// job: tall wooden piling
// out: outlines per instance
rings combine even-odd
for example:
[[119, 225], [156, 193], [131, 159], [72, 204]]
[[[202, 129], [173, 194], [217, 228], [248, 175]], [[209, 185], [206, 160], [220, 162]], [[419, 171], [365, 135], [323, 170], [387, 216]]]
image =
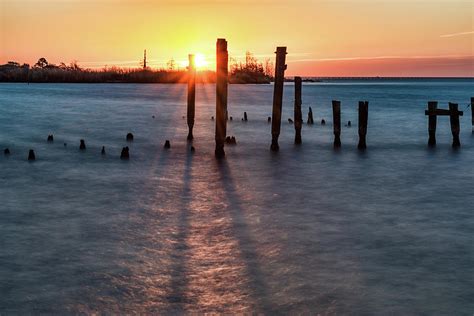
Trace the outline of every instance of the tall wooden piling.
[[474, 97], [471, 97], [471, 101], [470, 105], [471, 109], [471, 113], [472, 129], [472, 133], [474, 133]]
[[429, 135], [428, 146], [433, 147], [436, 145], [436, 138], [437, 118], [436, 112], [437, 108], [437, 102], [435, 101], [429, 101], [428, 103], [429, 123], [428, 129]]
[[301, 110], [302, 104], [302, 78], [300, 77], [296, 77], [294, 78], [295, 86], [295, 92], [294, 115], [295, 137], [295, 144], [301, 144], [302, 142], [301, 134], [302, 124], [302, 108]]
[[449, 103], [450, 119], [451, 129], [453, 137], [453, 141], [452, 145], [453, 149], [461, 146], [459, 137], [460, 131], [460, 124], [458, 108], [458, 104], [453, 103]]
[[340, 138], [341, 132], [341, 102], [336, 100], [332, 100], [333, 116], [333, 121], [334, 141], [334, 147], [337, 148], [341, 147], [341, 142]]
[[286, 57], [286, 47], [277, 47], [276, 55], [275, 74], [274, 93], [273, 100], [272, 123], [272, 138], [271, 151], [278, 151], [279, 149], [278, 139], [280, 134], [283, 92], [284, 80], [284, 73], [287, 67], [285, 63]]
[[366, 149], [366, 137], [367, 133], [368, 115], [368, 101], [359, 101], [358, 116], [358, 125], [359, 141], [358, 148], [361, 149]]
[[195, 81], [196, 77], [195, 58], [196, 57], [192, 54], [189, 55], [188, 78], [188, 86], [187, 109], [187, 122], [189, 130], [187, 138], [189, 140], [193, 140], [193, 130], [195, 118]]
[[215, 155], [217, 158], [221, 158], [225, 156], [224, 146], [226, 135], [227, 98], [228, 84], [228, 60], [227, 41], [224, 39], [218, 39], [216, 46], [216, 115], [215, 138], [216, 145], [215, 150]]

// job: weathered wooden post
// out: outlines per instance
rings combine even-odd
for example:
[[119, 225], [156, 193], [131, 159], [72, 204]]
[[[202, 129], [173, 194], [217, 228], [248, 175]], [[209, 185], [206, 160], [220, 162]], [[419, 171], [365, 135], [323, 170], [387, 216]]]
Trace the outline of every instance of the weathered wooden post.
[[471, 97], [471, 105], [470, 103], [471, 111], [471, 115], [472, 127], [472, 131], [474, 134], [474, 97]]
[[366, 149], [366, 137], [367, 133], [368, 115], [368, 101], [359, 101], [358, 118], [359, 122], [358, 123], [359, 142], [358, 147], [360, 149]]
[[436, 111], [437, 109], [437, 102], [435, 101], [428, 101], [429, 124], [428, 128], [429, 136], [428, 146], [433, 147], [436, 145], [436, 137], [437, 117]]
[[216, 46], [216, 116], [215, 139], [216, 144], [215, 151], [215, 155], [217, 158], [221, 158], [225, 156], [224, 146], [226, 135], [226, 126], [227, 104], [228, 74], [228, 60], [227, 41], [224, 39], [218, 39]]
[[341, 102], [336, 100], [332, 100], [333, 115], [333, 119], [334, 141], [334, 148], [338, 148], [341, 147], [341, 142], [340, 138], [341, 130]]
[[450, 119], [451, 129], [453, 137], [453, 142], [451, 147], [456, 148], [461, 146], [459, 137], [460, 131], [460, 122], [459, 117], [458, 104], [453, 103], [449, 102]]
[[189, 140], [193, 140], [193, 129], [195, 118], [195, 81], [196, 75], [195, 60], [195, 56], [192, 54], [189, 55], [188, 78], [188, 86], [187, 109], [187, 122], [189, 130], [187, 138]]
[[295, 84], [295, 92], [294, 115], [295, 137], [295, 144], [301, 144], [302, 142], [301, 134], [302, 124], [302, 112], [301, 108], [302, 104], [302, 78], [300, 77], [296, 77], [294, 78]]
[[276, 55], [275, 76], [272, 117], [272, 138], [271, 151], [278, 151], [279, 149], [278, 139], [280, 134], [281, 122], [282, 103], [284, 82], [284, 73], [287, 67], [285, 63], [286, 57], [286, 47], [277, 47]]

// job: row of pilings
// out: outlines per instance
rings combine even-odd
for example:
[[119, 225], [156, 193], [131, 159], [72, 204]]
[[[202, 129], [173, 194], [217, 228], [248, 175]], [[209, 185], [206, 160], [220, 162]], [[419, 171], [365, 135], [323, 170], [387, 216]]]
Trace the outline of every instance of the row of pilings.
[[[226, 138], [226, 126], [228, 118], [227, 104], [228, 88], [228, 59], [227, 40], [218, 38], [216, 45], [216, 99], [215, 132], [215, 156], [222, 159], [225, 155], [224, 146]], [[280, 134], [284, 83], [285, 78], [287, 47], [277, 47], [276, 54], [272, 117], [267, 119], [271, 124], [271, 151], [277, 152], [279, 148], [278, 142]], [[426, 113], [429, 117], [429, 137], [428, 146], [433, 147], [436, 143], [436, 126], [437, 116], [448, 115], [450, 119], [453, 138], [453, 147], [460, 147], [459, 135], [460, 131], [459, 116], [463, 116], [463, 112], [458, 110], [458, 104], [449, 103], [449, 110], [437, 109], [437, 102], [430, 100]], [[189, 129], [188, 140], [192, 141], [195, 112], [195, 79], [196, 69], [193, 55], [189, 55], [188, 80], [187, 119]], [[301, 108], [302, 104], [302, 77], [295, 77], [294, 81], [295, 85], [294, 112], [295, 144], [302, 144], [301, 130], [303, 121]], [[358, 131], [359, 137], [358, 148], [364, 150], [367, 146], [366, 138], [368, 125], [368, 101], [359, 101], [358, 112]], [[333, 113], [334, 147], [337, 148], [341, 147], [341, 102], [333, 99], [332, 104]], [[472, 124], [474, 134], [474, 96], [471, 100]], [[308, 116], [308, 124], [314, 123], [311, 107]]]

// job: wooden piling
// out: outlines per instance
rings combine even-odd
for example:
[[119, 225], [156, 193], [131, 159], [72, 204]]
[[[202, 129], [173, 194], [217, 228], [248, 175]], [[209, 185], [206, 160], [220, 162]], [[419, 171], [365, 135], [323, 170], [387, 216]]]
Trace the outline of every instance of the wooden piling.
[[474, 133], [474, 97], [471, 97], [471, 101], [470, 105], [471, 109], [471, 113], [472, 129], [472, 133]]
[[437, 102], [435, 101], [428, 101], [429, 124], [428, 128], [429, 136], [428, 146], [433, 147], [436, 145], [436, 137], [437, 117], [436, 113], [437, 107]]
[[215, 151], [215, 155], [217, 158], [221, 158], [225, 156], [224, 146], [226, 135], [227, 98], [228, 82], [228, 60], [227, 41], [224, 39], [218, 39], [216, 46], [216, 116], [215, 139], [216, 144]]
[[458, 104], [453, 103], [449, 102], [450, 119], [451, 129], [453, 137], [453, 141], [452, 145], [453, 149], [461, 146], [459, 137], [460, 131], [460, 124], [458, 108]]
[[194, 54], [189, 54], [188, 79], [188, 85], [187, 108], [187, 122], [189, 130], [187, 140], [193, 140], [193, 130], [195, 118], [195, 81], [196, 77], [195, 58]]
[[272, 123], [272, 138], [271, 151], [278, 151], [279, 149], [278, 139], [280, 134], [281, 123], [282, 101], [283, 97], [284, 77], [284, 73], [287, 67], [285, 63], [286, 57], [287, 51], [286, 53], [287, 47], [277, 47], [276, 55], [275, 74], [274, 93], [273, 100]]
[[332, 100], [333, 116], [333, 120], [334, 140], [334, 148], [338, 148], [341, 147], [341, 142], [340, 138], [341, 130], [341, 102], [336, 100]]
[[295, 93], [294, 112], [294, 116], [295, 138], [295, 144], [301, 144], [302, 142], [301, 134], [302, 124], [302, 112], [301, 108], [302, 104], [302, 78], [300, 77], [296, 77], [294, 78], [295, 86]]
[[366, 149], [366, 137], [367, 133], [368, 115], [368, 101], [359, 101], [358, 118], [359, 121], [358, 124], [359, 141], [358, 148], [361, 149]]

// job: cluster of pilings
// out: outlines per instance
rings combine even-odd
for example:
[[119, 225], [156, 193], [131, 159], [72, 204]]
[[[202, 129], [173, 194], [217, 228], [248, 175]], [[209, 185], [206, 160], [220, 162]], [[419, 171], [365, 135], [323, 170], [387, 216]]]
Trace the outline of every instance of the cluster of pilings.
[[[130, 150], [128, 146], [122, 148], [120, 156], [120, 159], [124, 160], [128, 160], [130, 157]], [[29, 161], [36, 161], [36, 154], [34, 149], [29, 149], [27, 159]], [[87, 149], [86, 143], [84, 139], [80, 139], [79, 144], [79, 150], [83, 152]], [[133, 133], [128, 133], [126, 136], [126, 142], [133, 142], [134, 138]], [[52, 134], [47, 136], [47, 143], [54, 143], [54, 137]], [[164, 144], [164, 149], [171, 149], [171, 144], [169, 140], [166, 140]], [[4, 155], [8, 157], [12, 154], [9, 148], [4, 148]], [[105, 157], [106, 151], [105, 146], [102, 146], [100, 154]], [[191, 152], [195, 151], [194, 147], [191, 146]], [[64, 143], [63, 146], [67, 148], [67, 143]], [[234, 140], [235, 143], [235, 137]]]
[[[225, 157], [224, 144], [236, 144], [235, 137], [227, 137], [226, 123], [229, 119], [227, 110], [228, 90], [228, 59], [227, 40], [218, 38], [216, 45], [216, 102], [215, 125], [215, 157], [220, 158]], [[268, 120], [271, 125], [271, 144], [270, 149], [275, 152], [279, 150], [279, 139], [281, 126], [283, 95], [285, 76], [287, 47], [277, 47], [276, 52], [275, 72], [272, 115]], [[451, 128], [453, 139], [452, 147], [461, 147], [459, 138], [460, 128], [459, 116], [463, 116], [463, 112], [458, 110], [458, 104], [449, 103], [449, 109], [437, 109], [437, 101], [430, 101], [425, 113], [429, 118], [428, 130], [429, 134], [428, 146], [432, 147], [436, 145], [436, 134], [437, 116], [450, 116]], [[190, 54], [189, 58], [188, 77], [187, 122], [189, 130], [187, 140], [192, 142], [195, 118], [196, 82], [196, 75], [195, 56]], [[301, 131], [303, 122], [302, 113], [302, 77], [295, 77], [294, 82], [295, 91], [294, 98], [294, 118], [288, 121], [294, 123], [295, 133], [295, 144], [302, 144], [302, 138]], [[368, 146], [366, 141], [368, 121], [368, 101], [359, 101], [358, 112], [358, 133], [359, 137], [358, 148], [363, 150]], [[334, 148], [341, 148], [341, 102], [337, 100], [332, 101], [333, 118]], [[307, 125], [314, 124], [312, 108], [309, 106]], [[122, 159], [129, 159], [129, 147], [123, 147], [121, 155]], [[474, 134], [474, 96], [470, 103], [472, 115], [472, 130]], [[34, 151], [30, 150], [28, 160], [36, 160]], [[171, 146], [168, 139], [163, 147], [168, 150]], [[81, 139], [80, 149], [85, 151], [85, 143]], [[127, 134], [127, 141], [133, 141], [133, 135]], [[48, 142], [53, 142], [53, 135], [48, 135]], [[10, 150], [6, 147], [4, 154], [9, 156]], [[105, 156], [105, 147], [102, 147], [101, 153]], [[243, 121], [247, 121], [247, 115], [245, 111]], [[325, 120], [321, 120], [321, 124], [325, 125]], [[351, 126], [350, 120], [346, 126]], [[195, 151], [193, 146], [190, 151]]]
[[[461, 145], [459, 137], [460, 131], [460, 122], [459, 117], [463, 116], [463, 112], [458, 110], [458, 104], [453, 103], [449, 102], [449, 109], [438, 109], [438, 102], [434, 101], [430, 101], [428, 104], [428, 110], [425, 111], [425, 115], [429, 116], [428, 132], [429, 136], [428, 145], [432, 147], [436, 146], [436, 136], [437, 120], [437, 116], [449, 116], [450, 120], [451, 130], [453, 138], [452, 147], [455, 148], [460, 147]], [[473, 131], [474, 133], [474, 110], [472, 110], [472, 118]], [[474, 104], [474, 98], [471, 98], [471, 103], [470, 105], [472, 109]]]
[[[216, 46], [216, 104], [215, 127], [215, 157], [220, 158], [225, 157], [224, 146], [226, 138], [226, 123], [228, 119], [227, 104], [228, 82], [228, 61], [227, 40], [218, 38]], [[284, 74], [287, 67], [285, 62], [287, 53], [287, 47], [277, 47], [276, 52], [274, 87], [272, 114], [267, 123], [271, 123], [271, 151], [279, 151], [279, 146], [278, 140], [280, 135], [284, 81]], [[460, 147], [459, 134], [459, 118], [463, 113], [458, 111], [457, 104], [450, 103], [449, 110], [436, 110], [436, 102], [430, 102], [428, 111], [426, 111], [429, 116], [429, 145], [434, 146], [436, 142], [435, 137], [437, 115], [450, 115], [453, 138], [453, 147]], [[302, 77], [295, 77], [294, 120], [289, 119], [289, 123], [294, 123], [295, 131], [295, 144], [302, 144], [301, 132], [303, 121], [301, 108], [302, 104]], [[195, 109], [195, 69], [193, 56], [190, 54], [189, 65], [188, 94], [188, 123], [189, 129], [188, 140], [193, 140], [192, 131], [194, 123]], [[362, 150], [367, 149], [368, 101], [359, 101], [358, 112], [358, 132], [359, 138], [358, 149]], [[337, 148], [341, 147], [341, 102], [333, 99], [332, 104], [333, 113], [334, 147]], [[311, 106], [309, 110], [307, 124], [313, 124], [314, 122]], [[472, 122], [474, 134], [474, 98], [471, 98]], [[243, 120], [247, 120], [246, 112]], [[346, 126], [351, 126], [350, 120]], [[322, 120], [323, 126], [326, 121]]]

